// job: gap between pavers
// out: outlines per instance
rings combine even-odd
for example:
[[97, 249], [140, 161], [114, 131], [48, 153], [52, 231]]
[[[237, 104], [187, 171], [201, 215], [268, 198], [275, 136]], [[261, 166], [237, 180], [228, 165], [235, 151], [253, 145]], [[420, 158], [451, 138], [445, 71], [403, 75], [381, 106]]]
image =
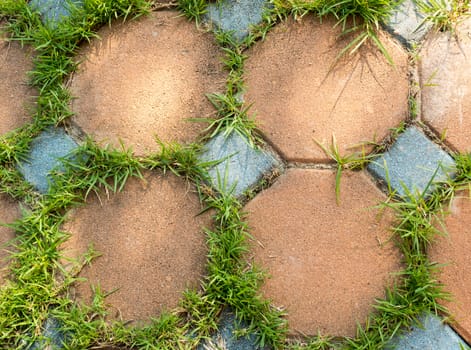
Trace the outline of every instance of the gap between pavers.
[[390, 32], [403, 44], [407, 47], [410, 48], [421, 42], [432, 26], [429, 22], [425, 21], [426, 16], [419, 7], [416, 0], [404, 0], [391, 15], [389, 19], [382, 25]]
[[270, 2], [266, 0], [223, 0], [225, 1], [214, 3], [209, 3], [207, 7], [207, 12], [204, 18], [207, 23], [216, 27], [225, 32], [231, 32], [234, 39], [240, 42], [244, 40], [249, 35], [251, 26], [255, 26], [259, 24], [263, 21], [263, 14], [265, 10], [271, 6]]
[[406, 200], [410, 200], [407, 191], [415, 197], [430, 194], [436, 187], [435, 183], [446, 181], [454, 176], [455, 161], [444, 151], [427, 137], [416, 127], [410, 127], [399, 136], [391, 148], [382, 155], [376, 158], [369, 164], [367, 168], [372, 175], [378, 179], [385, 185], [389, 182], [391, 189], [399, 196]]
[[184, 290], [188, 288], [198, 289], [200, 280], [206, 275], [206, 259], [207, 255], [206, 238], [203, 232], [204, 227], [212, 228], [211, 212], [199, 215], [202, 206], [193, 186], [172, 174], [162, 175], [146, 172], [143, 180], [130, 177], [122, 192], [108, 196], [104, 193], [100, 193], [100, 198], [90, 194], [84, 206], [73, 210], [67, 217], [63, 229], [71, 235], [61, 248], [65, 257], [76, 258], [87, 251], [89, 245], [93, 244], [94, 249], [102, 254], [80, 272], [79, 277], [87, 278], [87, 282], [79, 282], [71, 292], [73, 298], [78, 302], [90, 303], [93, 296], [91, 285], [99, 285], [103, 292], [115, 291], [106, 298], [105, 302], [109, 307], [109, 319], [120, 319], [139, 324], [148, 323], [151, 317], [157, 318], [162, 312], [171, 310], [177, 306]]
[[206, 162], [222, 161], [211, 168], [208, 171], [213, 187], [220, 192], [229, 193], [237, 197], [241, 196], [245, 191], [253, 187], [261, 180], [263, 176], [271, 172], [275, 168], [280, 169], [282, 165], [275, 156], [266, 151], [261, 149], [257, 149], [250, 145], [247, 139], [236, 132], [231, 132], [228, 136], [221, 132], [209, 141], [203, 148], [203, 152], [199, 157], [199, 161]]
[[400, 333], [394, 337], [386, 348], [388, 350], [468, 350], [470, 349], [464, 341], [447, 325], [443, 323], [441, 319], [434, 315], [430, 314], [427, 314], [420, 317], [420, 324], [413, 326], [411, 330], [407, 331], [402, 330], [402, 333]]
[[[245, 67], [247, 88], [244, 98], [255, 114], [260, 130], [273, 147], [289, 162], [324, 163], [333, 161], [314, 140], [329, 147], [335, 134], [341, 155], [346, 155], [354, 152], [353, 147], [368, 141], [379, 141], [388, 135], [390, 128], [398, 126], [407, 116], [409, 84], [407, 55], [404, 49], [385, 33], [380, 33], [380, 38], [395, 62], [394, 68], [374, 46], [364, 46], [354, 55], [345, 55], [335, 64], [339, 54], [354, 37], [346, 35], [341, 37], [341, 27], [333, 17], [325, 17], [320, 24], [319, 18], [313, 15], [307, 15], [298, 21], [290, 19], [272, 28], [263, 42], [258, 42], [249, 49]], [[368, 151], [373, 148], [366, 145], [364, 150]]]
[[51, 180], [50, 175], [52, 171], [63, 171], [65, 170], [61, 160], [65, 158], [69, 160], [73, 160], [71, 153], [78, 148], [77, 143], [61, 128], [56, 128], [52, 127], [43, 131], [32, 140], [29, 152], [26, 159], [21, 161], [18, 165], [18, 169], [25, 179], [28, 182], [40, 192], [44, 194], [48, 192], [51, 185]]
[[337, 204], [335, 190], [335, 170], [289, 169], [268, 189], [263, 191], [242, 209], [247, 213], [250, 234], [255, 238], [252, 246], [253, 260], [270, 274], [261, 290], [264, 296], [272, 300], [273, 304], [286, 309], [290, 334], [302, 334], [306, 336], [325, 335], [355, 337], [357, 321], [363, 325], [372, 309], [376, 298], [385, 298], [385, 288], [393, 282], [392, 274], [401, 270], [401, 255], [390, 239], [392, 234], [393, 214], [387, 209], [380, 217], [374, 207], [387, 198], [364, 172], [343, 172], [342, 179], [340, 204]]
[[460, 152], [468, 154], [471, 150], [471, 37], [471, 17], [458, 24], [454, 33], [446, 32], [439, 32], [428, 38], [421, 49], [419, 62], [422, 103], [422, 117], [425, 123], [442, 135], [447, 143]]
[[0, 136], [30, 121], [27, 110], [28, 108], [32, 107], [34, 98], [37, 93], [34, 88], [28, 86], [27, 76], [27, 72], [33, 70], [32, 53], [25, 47], [22, 48], [18, 42], [11, 42], [7, 40], [7, 35], [1, 32], [1, 28], [7, 23], [4, 21], [0, 21], [0, 75], [1, 79], [0, 86]]
[[452, 318], [452, 325], [459, 333], [464, 338], [471, 344], [471, 276], [470, 272], [471, 268], [471, 200], [469, 191], [462, 191], [455, 194], [454, 198], [445, 209], [449, 211], [449, 215], [444, 218], [444, 227], [438, 226], [437, 228], [441, 230], [446, 230], [447, 235], [437, 237], [429, 249], [428, 253], [429, 259], [433, 262], [439, 263], [441, 267], [437, 275], [437, 279], [444, 284], [444, 289], [452, 294], [452, 301], [438, 301], [450, 310]]
[[200, 122], [190, 122], [190, 118], [210, 118], [216, 111], [205, 95], [223, 91], [226, 77], [220, 58], [221, 52], [212, 34], [201, 31], [177, 11], [158, 11], [134, 21], [123, 23], [113, 23], [111, 27], [105, 26], [97, 32], [101, 40], [93, 40], [91, 44], [82, 48], [77, 59], [81, 62], [70, 83], [71, 90], [74, 97], [71, 107], [76, 115], [71, 120], [98, 143], [109, 143], [116, 147], [121, 147], [121, 139], [126, 148], [131, 147], [136, 155], [145, 155], [160, 148], [155, 139], [156, 135], [163, 142], [191, 143], [195, 141], [208, 124]]
[[84, 0], [31, 0], [29, 3], [30, 8], [34, 11], [38, 11], [40, 13], [42, 22], [47, 25], [53, 29], [57, 28], [57, 25], [67, 18], [71, 16], [74, 8], [82, 8], [84, 5]]

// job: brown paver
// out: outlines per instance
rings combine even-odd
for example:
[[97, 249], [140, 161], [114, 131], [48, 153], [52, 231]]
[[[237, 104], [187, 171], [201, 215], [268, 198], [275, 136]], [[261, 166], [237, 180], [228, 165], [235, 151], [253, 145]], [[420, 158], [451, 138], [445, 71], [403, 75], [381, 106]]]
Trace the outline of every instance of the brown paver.
[[263, 295], [273, 300], [274, 305], [286, 307], [290, 333], [302, 332], [307, 335], [327, 334], [338, 336], [355, 336], [356, 322], [363, 324], [372, 308], [375, 298], [385, 297], [384, 289], [392, 279], [390, 274], [400, 269], [400, 254], [391, 242], [386, 243], [391, 235], [392, 216], [389, 212], [379, 218], [377, 210], [370, 208], [386, 198], [365, 174], [348, 172], [343, 174], [341, 202], [337, 207], [335, 195], [335, 174], [332, 170], [289, 169], [271, 188], [261, 193], [246, 206], [250, 231], [258, 243], [254, 243], [254, 259], [272, 275], [262, 288]]
[[[209, 227], [211, 221], [209, 215], [197, 216], [201, 208], [198, 197], [183, 179], [170, 175], [164, 177], [147, 173], [145, 181], [130, 179], [122, 192], [112, 196], [108, 200], [103, 194], [100, 200], [94, 196], [88, 200], [85, 206], [74, 211], [64, 225], [64, 229], [73, 236], [63, 246], [66, 256], [75, 257], [85, 252], [90, 243], [103, 255], [82, 271], [80, 276], [87, 278], [92, 285], [99, 284], [104, 291], [119, 290], [107, 297], [106, 302], [112, 306], [112, 317], [121, 317], [125, 320], [143, 321], [152, 317], [158, 317], [161, 312], [176, 307], [183, 291], [188, 287], [197, 287], [204, 274], [207, 252], [203, 230], [203, 226]], [[85, 282], [76, 285], [76, 298], [90, 303], [92, 295], [89, 283]]]
[[79, 67], [79, 71], [73, 78], [71, 85], [72, 94], [78, 98], [72, 102], [72, 108], [76, 115], [73, 119], [83, 130], [97, 140], [119, 146], [119, 139], [123, 140], [124, 144], [133, 148], [136, 154], [143, 154], [150, 150], [158, 149], [154, 136], [156, 135], [163, 141], [191, 142], [208, 125], [203, 123], [192, 123], [187, 119], [207, 117], [215, 112], [205, 94], [224, 90], [225, 75], [220, 60], [220, 53], [211, 34], [198, 31], [193, 24], [174, 11], [158, 11], [140, 20], [106, 27], [98, 32], [102, 40], [96, 41], [82, 50], [80, 57], [84, 61]]
[[446, 136], [446, 140], [452, 147], [461, 152], [471, 152], [471, 65], [471, 17], [458, 26], [456, 32], [457, 38], [448, 32], [440, 32], [431, 37], [425, 44], [421, 52], [420, 70], [422, 94], [422, 115], [425, 122], [440, 134]]
[[27, 111], [27, 107], [31, 106], [35, 93], [34, 89], [28, 86], [26, 73], [33, 69], [32, 59], [26, 47], [22, 48], [19, 43], [6, 41], [7, 36], [2, 31], [2, 26], [6, 24], [0, 20], [0, 75], [1, 79], [0, 86], [0, 134], [3, 134], [21, 126], [30, 120]]
[[471, 268], [471, 201], [469, 192], [457, 193], [450, 206], [450, 214], [445, 218], [445, 223], [448, 235], [438, 237], [431, 247], [429, 253], [430, 260], [446, 265], [441, 268], [439, 276], [439, 281], [445, 285], [445, 290], [452, 293], [454, 300], [450, 302], [442, 302], [450, 310], [456, 321], [455, 327], [459, 333], [467, 342], [471, 342], [471, 276], [470, 272]]
[[314, 162], [330, 160], [313, 140], [315, 139], [324, 144], [330, 144], [334, 133], [342, 155], [349, 148], [364, 141], [380, 140], [387, 135], [388, 129], [397, 126], [407, 115], [408, 81], [407, 56], [401, 47], [383, 34], [382, 39], [397, 67], [392, 67], [381, 54], [374, 49], [362, 48], [359, 54], [344, 58], [333, 68], [336, 58], [352, 37], [338, 40], [341, 25], [334, 28], [335, 20], [325, 18], [322, 25], [315, 16], [305, 16], [301, 22], [288, 21], [278, 25], [268, 34], [265, 41], [254, 46], [248, 53], [249, 57], [246, 64], [247, 88], [246, 101], [254, 104], [252, 109], [256, 114], [262, 131], [269, 140], [281, 153], [285, 159], [291, 161]]
[[[15, 232], [11, 229], [0, 225], [0, 285], [2, 285], [5, 277], [8, 273], [7, 267], [8, 265], [8, 260], [9, 252], [13, 248], [7, 244], [15, 237]], [[6, 195], [4, 194], [0, 194], [0, 223], [11, 223], [15, 220], [19, 218], [20, 212], [18, 204]]]

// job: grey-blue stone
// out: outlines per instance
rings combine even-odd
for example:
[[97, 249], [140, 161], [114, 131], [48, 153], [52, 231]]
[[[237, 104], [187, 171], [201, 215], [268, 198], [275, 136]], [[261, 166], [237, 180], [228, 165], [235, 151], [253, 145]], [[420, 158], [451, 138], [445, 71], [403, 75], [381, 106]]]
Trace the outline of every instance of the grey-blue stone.
[[[199, 345], [198, 350], [205, 350], [205, 344], [206, 348], [215, 349], [240, 350], [252, 350], [267, 349], [267, 347], [261, 348], [257, 345], [257, 337], [253, 334], [247, 334], [244, 336], [236, 336], [236, 333], [248, 328], [248, 324], [242, 323], [238, 324], [234, 313], [228, 310], [224, 310], [221, 314], [219, 322], [218, 332], [212, 336], [210, 341], [208, 341], [204, 344]], [[208, 346], [208, 343], [212, 343], [213, 347]]]
[[388, 176], [392, 189], [400, 196], [405, 198], [407, 194], [404, 186], [414, 195], [421, 194], [427, 195], [434, 190], [434, 185], [427, 187], [430, 181], [435, 182], [445, 181], [454, 175], [454, 170], [455, 162], [450, 156], [415, 127], [411, 127], [398, 137], [398, 138], [390, 150], [369, 164], [368, 169], [374, 176], [387, 183]]
[[262, 23], [264, 10], [271, 4], [266, 0], [226, 0], [220, 3], [210, 3], [207, 8], [206, 20], [225, 32], [233, 32], [233, 38], [241, 42], [250, 33], [250, 26]]
[[394, 35], [407, 46], [411, 46], [414, 43], [419, 43], [430, 29], [432, 25], [428, 22], [424, 22], [425, 16], [421, 11], [415, 0], [404, 0], [391, 15], [389, 19], [385, 24], [386, 29]]
[[430, 314], [422, 317], [420, 320], [422, 327], [418, 325], [412, 327], [410, 331], [396, 335], [388, 346], [385, 348], [389, 350], [395, 349], [398, 350], [466, 350], [470, 349], [462, 339], [447, 325], [442, 323], [442, 321], [436, 316]]
[[38, 11], [41, 15], [41, 18], [44, 23], [54, 28], [65, 18], [71, 16], [74, 7], [79, 8], [83, 7], [84, 3], [84, 0], [31, 0], [29, 5], [34, 11]]
[[47, 193], [50, 186], [50, 174], [52, 170], [61, 171], [65, 171], [61, 161], [62, 158], [70, 158], [70, 153], [79, 147], [72, 138], [66, 134], [64, 130], [60, 128], [51, 128], [42, 132], [32, 141], [27, 159], [19, 164], [18, 168], [25, 179], [31, 184], [41, 193]]
[[219, 133], [208, 142], [204, 148], [204, 152], [199, 156], [200, 161], [208, 162], [226, 159], [208, 170], [212, 182], [212, 186], [221, 192], [228, 192], [234, 186], [232, 194], [235, 196], [239, 196], [252, 186], [256, 184], [263, 176], [266, 173], [280, 165], [278, 161], [270, 154], [264, 151], [255, 149], [250, 146], [246, 139], [234, 131], [227, 136], [223, 133]]
[[41, 335], [41, 339], [34, 342], [27, 350], [38, 350], [53, 349], [57, 350], [59, 349], [63, 349], [69, 337], [69, 334], [65, 333], [61, 328], [60, 322], [56, 318], [50, 317], [44, 322], [43, 330]]

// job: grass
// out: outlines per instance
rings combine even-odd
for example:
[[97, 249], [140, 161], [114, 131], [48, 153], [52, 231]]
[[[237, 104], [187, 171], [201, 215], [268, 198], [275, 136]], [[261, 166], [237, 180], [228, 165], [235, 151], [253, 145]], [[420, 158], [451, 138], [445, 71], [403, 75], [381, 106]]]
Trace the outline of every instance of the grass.
[[[84, 9], [77, 9], [73, 16], [53, 29], [43, 25], [38, 14], [32, 11], [23, 0], [3, 0], [0, 4], [0, 18], [8, 19], [7, 28], [12, 40], [34, 48], [34, 67], [29, 76], [30, 82], [38, 91], [37, 102], [33, 111], [31, 123], [0, 137], [0, 190], [21, 203], [23, 207], [22, 217], [11, 225], [17, 233], [17, 238], [11, 242], [12, 256], [9, 280], [0, 287], [0, 342], [4, 348], [19, 349], [41, 338], [41, 330], [46, 320], [51, 317], [59, 321], [67, 338], [66, 348], [76, 349], [112, 347], [116, 348], [153, 349], [194, 348], [217, 329], [219, 316], [224, 308], [230, 308], [245, 325], [239, 333], [254, 333], [260, 346], [269, 345], [276, 349], [379, 349], [393, 336], [414, 322], [423, 312], [448, 313], [437, 301], [448, 297], [436, 279], [437, 265], [427, 259], [427, 250], [439, 232], [434, 224], [442, 217], [442, 205], [453, 198], [455, 191], [471, 187], [471, 159], [469, 155], [454, 155], [457, 162], [457, 176], [443, 185], [427, 198], [411, 196], [409, 201], [388, 200], [381, 206], [395, 210], [397, 217], [394, 236], [404, 256], [404, 269], [385, 297], [374, 305], [375, 311], [354, 338], [334, 338], [322, 335], [295, 340], [287, 337], [287, 326], [283, 311], [275, 308], [259, 294], [259, 288], [266, 277], [265, 272], [247, 261], [249, 230], [241, 204], [237, 199], [223, 191], [219, 194], [208, 188], [207, 170], [211, 163], [201, 163], [198, 159], [199, 145], [166, 144], [156, 140], [161, 151], [138, 158], [124, 145], [120, 148], [100, 147], [88, 138], [76, 151], [76, 161], [65, 161], [65, 173], [53, 175], [54, 182], [48, 194], [40, 195], [23, 179], [15, 166], [26, 157], [32, 138], [52, 125], [63, 126], [72, 115], [69, 105], [71, 95], [64, 82], [76, 68], [75, 56], [80, 45], [97, 39], [96, 29], [117, 20], [130, 20], [145, 15], [153, 8], [158, 8], [158, 1], [132, 0], [86, 0]], [[170, 173], [197, 184], [201, 200], [213, 216], [213, 226], [205, 231], [208, 245], [207, 274], [199, 290], [187, 290], [182, 297], [179, 307], [161, 315], [144, 327], [132, 327], [122, 322], [106, 322], [106, 292], [96, 286], [94, 300], [88, 305], [77, 306], [68, 296], [69, 288], [79, 280], [79, 272], [100, 254], [92, 248], [72, 263], [73, 269], [63, 267], [60, 245], [68, 239], [68, 233], [61, 230], [65, 215], [71, 208], [82, 204], [92, 192], [111, 194], [122, 190], [130, 178], [140, 178], [145, 170], [164, 175]], [[377, 35], [379, 25], [398, 2], [382, 0], [320, 0], [316, 1], [272, 0], [273, 8], [264, 14], [264, 20], [243, 43], [235, 42], [230, 34], [219, 32], [215, 34], [228, 75], [225, 93], [208, 95], [217, 111], [216, 118], [207, 120], [209, 138], [220, 132], [237, 132], [255, 145], [261, 141], [249, 106], [243, 103], [245, 50], [267, 34], [273, 25], [289, 16], [300, 18], [310, 13], [321, 17], [334, 16], [345, 33], [357, 35], [341, 54], [354, 51], [370, 40], [388, 57]], [[363, 152], [342, 156], [334, 139], [331, 148], [320, 145], [337, 163], [337, 198], [340, 198], [339, 185], [343, 169], [363, 168], [371, 157]], [[465, 1], [457, 1], [446, 14], [440, 3], [431, 3], [430, 17], [443, 29], [450, 29], [467, 8]], [[176, 5], [188, 19], [200, 23], [208, 2], [201, 0], [180, 0]], [[410, 98], [411, 115], [417, 114], [415, 100]]]

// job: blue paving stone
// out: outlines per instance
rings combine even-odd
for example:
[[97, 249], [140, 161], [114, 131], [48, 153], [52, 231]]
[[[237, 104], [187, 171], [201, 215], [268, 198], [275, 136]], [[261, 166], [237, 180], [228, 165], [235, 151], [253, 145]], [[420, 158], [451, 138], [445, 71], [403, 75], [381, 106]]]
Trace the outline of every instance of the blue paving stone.
[[419, 43], [430, 29], [432, 24], [428, 22], [424, 22], [425, 17], [414, 0], [404, 0], [393, 13], [385, 25], [386, 29], [394, 35], [404, 44], [409, 47], [414, 43]]
[[74, 7], [81, 8], [84, 4], [84, 0], [31, 0], [29, 5], [34, 11], [38, 11], [41, 15], [43, 23], [47, 24], [54, 28], [65, 18], [69, 17], [72, 13]]
[[[375, 159], [372, 163], [369, 164], [368, 169], [374, 176], [386, 183], [389, 174], [390, 184], [393, 190], [401, 197], [406, 197], [407, 194], [403, 185], [414, 195], [421, 194], [427, 189], [426, 195], [434, 190], [434, 185], [427, 187], [429, 181], [437, 182], [444, 181], [454, 175], [453, 169], [455, 164], [454, 160], [438, 146], [431, 141], [420, 131], [415, 127], [411, 127], [401, 134], [389, 151]], [[387, 174], [384, 165], [384, 161], [386, 164]]]
[[228, 32], [233, 32], [233, 38], [241, 42], [249, 33], [251, 25], [256, 25], [261, 23], [263, 19], [262, 17], [264, 10], [270, 6], [269, 1], [265, 0], [226, 0], [220, 3], [210, 3], [207, 8], [206, 20], [213, 23], [217, 27], [222, 30]]
[[[235, 185], [232, 195], [239, 196], [256, 183], [262, 178], [264, 174], [275, 168], [280, 166], [279, 162], [271, 155], [263, 151], [259, 150], [253, 149], [244, 138], [235, 132], [226, 137], [222, 132], [211, 139], [204, 147], [204, 152], [200, 157], [200, 161], [214, 161], [226, 159], [210, 169], [209, 174], [211, 178], [213, 187], [221, 191], [229, 191]], [[225, 179], [225, 187], [220, 188], [224, 183]]]
[[466, 350], [470, 349], [462, 339], [447, 325], [442, 323], [442, 321], [437, 317], [433, 315], [426, 315], [420, 319], [421, 326], [413, 326], [409, 332], [399, 334], [393, 338], [391, 342], [386, 348], [388, 350], [396, 349], [397, 350]]
[[63, 349], [70, 335], [62, 331], [60, 322], [56, 319], [52, 317], [49, 317], [44, 324], [42, 334], [42, 338], [33, 343], [30, 347], [26, 348], [29, 350], [44, 350], [55, 349], [53, 350]]
[[197, 350], [215, 349], [238, 350], [254, 350], [269, 349], [266, 347], [262, 348], [257, 345], [257, 339], [255, 335], [251, 334], [243, 336], [236, 336], [237, 332], [248, 328], [248, 325], [244, 323], [238, 323], [234, 314], [234, 313], [228, 310], [224, 310], [221, 315], [219, 322], [218, 333], [212, 336], [211, 340], [198, 346]]
[[63, 129], [57, 128], [52, 128], [44, 131], [37, 136], [32, 142], [30, 148], [30, 152], [27, 159], [19, 164], [18, 169], [27, 181], [31, 184], [41, 193], [47, 193], [50, 186], [50, 179], [49, 175], [53, 170], [62, 171], [65, 169], [61, 164], [61, 158], [65, 158], [79, 146], [67, 135]]

